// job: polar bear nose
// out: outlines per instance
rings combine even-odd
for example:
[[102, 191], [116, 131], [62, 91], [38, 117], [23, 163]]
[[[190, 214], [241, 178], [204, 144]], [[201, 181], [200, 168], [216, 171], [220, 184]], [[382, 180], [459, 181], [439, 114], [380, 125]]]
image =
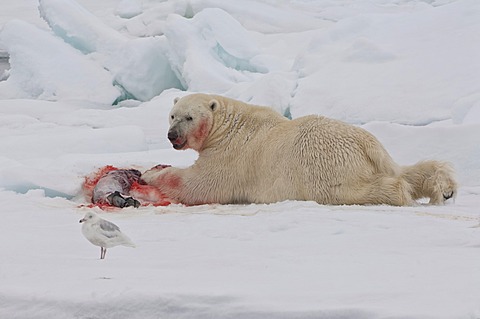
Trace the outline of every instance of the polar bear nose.
[[168, 130], [168, 134], [167, 136], [170, 141], [173, 142], [178, 138], [178, 135], [176, 131], [170, 130], [169, 132]]

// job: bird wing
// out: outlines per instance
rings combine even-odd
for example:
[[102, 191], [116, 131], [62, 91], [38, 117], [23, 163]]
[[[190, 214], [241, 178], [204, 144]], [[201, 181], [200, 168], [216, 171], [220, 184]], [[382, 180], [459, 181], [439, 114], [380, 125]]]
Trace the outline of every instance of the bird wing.
[[94, 231], [89, 240], [93, 243], [99, 246], [107, 248], [113, 247], [118, 245], [122, 245], [126, 246], [135, 247], [135, 244], [124, 234], [120, 230], [118, 226], [108, 221], [102, 219], [91, 226], [93, 226], [96, 231]]
[[120, 231], [119, 227], [116, 225], [110, 222], [105, 220], [101, 220], [99, 223], [99, 227], [101, 230], [103, 235], [109, 238], [111, 238], [117, 236]]

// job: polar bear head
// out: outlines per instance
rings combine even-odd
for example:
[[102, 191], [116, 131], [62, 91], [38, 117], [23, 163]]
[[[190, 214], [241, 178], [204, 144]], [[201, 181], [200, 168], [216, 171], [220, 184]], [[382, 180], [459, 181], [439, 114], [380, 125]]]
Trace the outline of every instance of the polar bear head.
[[205, 141], [209, 134], [213, 124], [213, 114], [218, 107], [219, 103], [214, 97], [204, 94], [193, 94], [180, 98], [175, 98], [173, 107], [169, 115], [169, 121], [170, 127], [168, 133], [168, 137], [174, 148], [178, 150], [193, 149], [197, 151], [202, 150]]

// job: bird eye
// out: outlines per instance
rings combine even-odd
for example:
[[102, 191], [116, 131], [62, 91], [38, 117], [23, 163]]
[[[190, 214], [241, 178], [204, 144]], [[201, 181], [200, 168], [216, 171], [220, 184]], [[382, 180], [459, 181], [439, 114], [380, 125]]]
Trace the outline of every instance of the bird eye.
[[186, 119], [187, 121], [191, 121], [194, 119], [190, 116], [187, 116]]
[[93, 218], [91, 217], [93, 216], [89, 216], [89, 219]]

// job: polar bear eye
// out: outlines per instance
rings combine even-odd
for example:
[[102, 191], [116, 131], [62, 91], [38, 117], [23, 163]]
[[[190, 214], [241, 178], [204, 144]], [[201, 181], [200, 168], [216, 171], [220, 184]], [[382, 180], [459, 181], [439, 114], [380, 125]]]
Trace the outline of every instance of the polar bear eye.
[[174, 115], [172, 115], [170, 116], [172, 120], [174, 119]]
[[186, 119], [187, 121], [191, 121], [194, 119], [190, 116], [187, 116]]

